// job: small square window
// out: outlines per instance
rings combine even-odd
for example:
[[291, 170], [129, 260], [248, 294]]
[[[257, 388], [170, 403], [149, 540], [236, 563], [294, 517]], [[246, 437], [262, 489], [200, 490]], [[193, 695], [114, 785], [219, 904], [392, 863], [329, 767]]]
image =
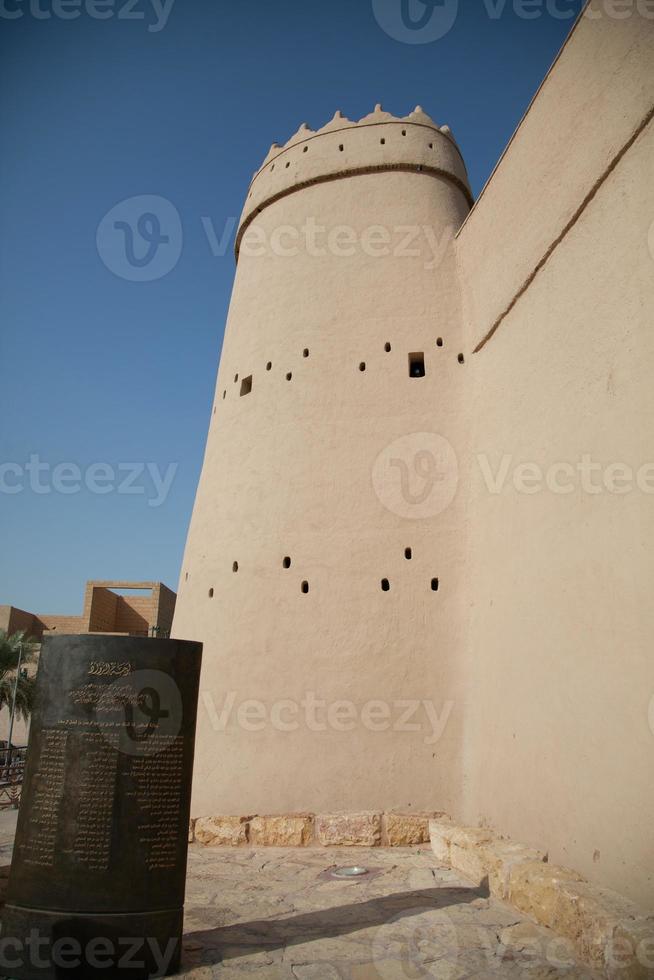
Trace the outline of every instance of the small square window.
[[242, 379], [240, 389], [240, 395], [243, 396], [249, 394], [252, 390], [252, 375]]
[[425, 371], [424, 352], [415, 352], [409, 354], [409, 376], [412, 378], [421, 378], [425, 376]]

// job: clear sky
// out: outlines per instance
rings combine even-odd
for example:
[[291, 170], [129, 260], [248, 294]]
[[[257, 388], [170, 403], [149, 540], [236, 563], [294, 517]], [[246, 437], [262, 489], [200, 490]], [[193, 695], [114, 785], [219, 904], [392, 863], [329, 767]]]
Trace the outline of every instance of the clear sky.
[[[208, 240], [231, 230], [251, 178], [273, 141], [284, 143], [303, 121], [318, 129], [339, 109], [352, 120], [367, 114], [377, 102], [399, 116], [420, 105], [440, 124], [449, 123], [466, 159], [474, 194], [478, 194], [575, 21], [581, 0], [459, 0], [394, 0], [0, 0], [0, 441], [0, 602], [48, 613], [80, 613], [84, 581], [89, 578], [161, 580], [176, 589], [186, 532], [199, 475], [234, 269], [233, 234], [222, 256]], [[149, 265], [127, 265], [111, 247], [128, 241], [127, 226], [141, 204], [122, 204], [103, 225], [104, 216], [123, 201], [144, 195], [164, 198], [172, 205], [159, 228], [146, 221], [139, 257], [146, 259], [147, 239], [172, 231], [162, 259], [174, 268], [148, 282]], [[106, 231], [125, 221], [117, 240]]]

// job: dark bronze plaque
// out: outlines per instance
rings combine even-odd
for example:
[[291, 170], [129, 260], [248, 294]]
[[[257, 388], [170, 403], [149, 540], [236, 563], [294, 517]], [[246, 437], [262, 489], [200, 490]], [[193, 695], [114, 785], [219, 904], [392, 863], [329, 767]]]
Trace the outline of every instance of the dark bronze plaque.
[[202, 644], [175, 640], [97, 636], [59, 636], [44, 639], [37, 678], [37, 704], [32, 719], [25, 776], [0, 947], [0, 974], [21, 980], [60, 980], [64, 978], [162, 977], [176, 970], [179, 963], [185, 886], [194, 744]]

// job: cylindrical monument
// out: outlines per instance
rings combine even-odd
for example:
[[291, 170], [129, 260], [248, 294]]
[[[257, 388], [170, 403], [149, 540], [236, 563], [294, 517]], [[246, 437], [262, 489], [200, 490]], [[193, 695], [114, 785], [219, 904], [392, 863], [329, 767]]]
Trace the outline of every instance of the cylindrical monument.
[[46, 637], [41, 653], [23, 791], [6, 907], [3, 912], [0, 972], [18, 980], [59, 980], [65, 978], [164, 977], [177, 969], [180, 960], [194, 746], [202, 644], [177, 640], [85, 635]]

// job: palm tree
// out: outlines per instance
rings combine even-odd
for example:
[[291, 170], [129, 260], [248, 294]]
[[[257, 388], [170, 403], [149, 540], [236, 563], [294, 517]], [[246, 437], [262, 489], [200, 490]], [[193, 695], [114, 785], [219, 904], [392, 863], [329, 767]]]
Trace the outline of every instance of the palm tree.
[[[0, 710], [6, 706], [11, 711], [15, 685], [16, 689], [16, 714], [27, 721], [32, 710], [34, 699], [35, 680], [27, 675], [26, 667], [36, 659], [36, 644], [32, 638], [26, 638], [24, 630], [10, 635], [4, 630], [0, 630]], [[20, 664], [20, 671], [16, 687], [16, 673]]]

